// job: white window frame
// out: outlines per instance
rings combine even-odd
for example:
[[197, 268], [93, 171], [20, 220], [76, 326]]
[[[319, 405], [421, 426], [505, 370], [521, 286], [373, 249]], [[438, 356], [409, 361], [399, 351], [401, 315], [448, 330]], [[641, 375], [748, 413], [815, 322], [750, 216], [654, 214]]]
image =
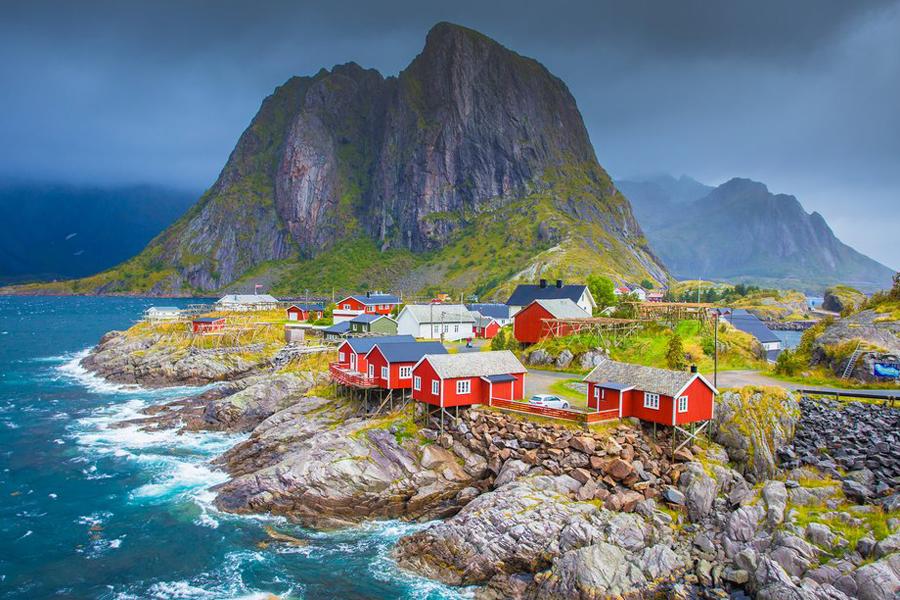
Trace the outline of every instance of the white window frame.
[[596, 400], [600, 400], [601, 394], [601, 389], [599, 386], [595, 386], [594, 389], [594, 399]]
[[412, 366], [400, 366], [399, 369], [399, 379], [409, 379], [412, 375]]
[[684, 395], [677, 398], [677, 413], [684, 413], [688, 412], [689, 404], [689, 400], [688, 396]]
[[344, 362], [347, 360], [345, 352], [341, 352], [340, 354], [339, 352], [339, 362]]
[[454, 324], [454, 333], [458, 333], [459, 331], [459, 326], [458, 324]]
[[644, 392], [644, 400], [643, 404], [644, 408], [655, 410], [659, 410], [660, 406], [660, 395], [654, 393]]
[[456, 381], [456, 394], [458, 395], [471, 394], [471, 379], [462, 379]]
[[388, 367], [382, 365], [381, 370], [381, 378], [386, 380], [387, 378], [388, 380]]
[[343, 307], [344, 310], [349, 310], [351, 309], [351, 305], [349, 304], [344, 304]]
[[439, 380], [433, 380], [432, 383], [432, 389], [431, 393], [434, 395], [440, 395], [440, 384]]
[[420, 376], [415, 376], [413, 379], [413, 389], [416, 391], [421, 391], [421, 386], [422, 380]]
[[369, 378], [374, 378], [374, 365], [370, 364], [368, 366], [367, 373]]

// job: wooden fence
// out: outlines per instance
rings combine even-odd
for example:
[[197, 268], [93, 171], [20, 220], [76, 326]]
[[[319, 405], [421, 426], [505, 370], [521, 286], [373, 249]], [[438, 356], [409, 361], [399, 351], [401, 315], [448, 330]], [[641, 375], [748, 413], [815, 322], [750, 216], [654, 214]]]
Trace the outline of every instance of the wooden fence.
[[618, 419], [618, 409], [587, 413], [578, 411], [537, 406], [522, 402], [493, 398], [490, 406], [509, 411], [535, 415], [547, 418], [587, 424]]

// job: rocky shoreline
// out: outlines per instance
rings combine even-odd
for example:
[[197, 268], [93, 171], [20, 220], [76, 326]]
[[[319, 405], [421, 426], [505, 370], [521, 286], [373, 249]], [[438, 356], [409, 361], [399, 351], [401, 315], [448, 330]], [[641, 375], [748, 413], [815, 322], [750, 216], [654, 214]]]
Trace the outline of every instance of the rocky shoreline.
[[156, 352], [153, 343], [119, 334], [107, 335], [82, 364], [102, 376], [154, 385], [220, 382], [204, 392], [147, 409], [145, 416], [122, 425], [249, 433], [248, 437], [215, 460], [232, 478], [214, 489], [220, 510], [242, 514], [265, 513], [284, 515], [310, 528], [344, 528], [371, 519], [439, 520], [434, 525], [400, 539], [393, 553], [399, 567], [449, 584], [477, 586], [477, 598], [604, 598], [609, 596], [739, 598], [746, 594], [768, 599], [842, 598], [893, 599], [900, 590], [900, 517], [898, 496], [897, 415], [868, 404], [841, 405], [795, 398], [781, 391], [746, 389], [721, 395], [711, 433], [713, 438], [672, 453], [669, 438], [628, 422], [585, 430], [530, 420], [485, 408], [466, 410], [443, 430], [424, 422], [412, 403], [391, 414], [366, 418], [354, 401], [337, 397], [324, 384], [326, 373], [270, 357], [250, 365], [213, 355], [198, 361], [176, 353]]

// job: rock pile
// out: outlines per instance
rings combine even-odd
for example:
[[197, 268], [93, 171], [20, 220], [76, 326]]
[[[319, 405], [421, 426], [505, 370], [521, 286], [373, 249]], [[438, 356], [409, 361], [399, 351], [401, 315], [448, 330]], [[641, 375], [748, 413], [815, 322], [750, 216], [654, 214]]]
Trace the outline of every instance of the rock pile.
[[[800, 402], [801, 420], [793, 444], [782, 447], [778, 453], [785, 467], [792, 468], [801, 465], [808, 465], [818, 468], [837, 480], [841, 480], [846, 495], [859, 501], [888, 497], [900, 491], [900, 409], [856, 402], [844, 403], [832, 400], [817, 400], [805, 398]], [[895, 495], [892, 501], [900, 508], [900, 498]]]
[[[465, 412], [455, 427], [451, 427], [442, 435], [431, 429], [422, 433], [468, 462], [474, 454], [485, 458], [489, 476], [497, 477], [493, 484], [498, 487], [536, 467], [553, 476], [567, 475], [576, 482], [571, 494], [576, 500], [597, 500], [610, 510], [630, 512], [643, 500], [657, 497], [678, 481], [680, 467], [667, 459], [665, 449], [644, 436], [640, 430], [629, 425], [619, 425], [611, 432], [578, 431], [559, 425], [545, 425], [486, 410], [473, 409]], [[686, 449], [679, 452], [675, 457], [685, 461], [692, 458], [691, 451]]]

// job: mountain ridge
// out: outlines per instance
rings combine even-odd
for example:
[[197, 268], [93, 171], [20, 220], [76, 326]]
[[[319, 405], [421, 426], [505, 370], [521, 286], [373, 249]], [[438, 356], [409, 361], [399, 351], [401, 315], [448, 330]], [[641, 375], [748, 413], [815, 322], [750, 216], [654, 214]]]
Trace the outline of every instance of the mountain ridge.
[[[423, 50], [394, 78], [350, 62], [306, 77], [292, 77], [267, 97], [235, 146], [215, 183], [185, 215], [133, 258], [118, 267], [79, 282], [79, 288], [98, 293], [202, 294], [247, 284], [246, 276], [261, 278], [282, 289], [299, 282], [301, 274], [348, 243], [374, 244], [379, 252], [402, 258], [421, 281], [409, 280], [414, 288], [445, 283], [464, 291], [492, 292], [520, 273], [573, 277], [597, 271], [620, 278], [665, 280], [667, 273], [651, 251], [629, 204], [599, 165], [576, 103], [565, 84], [534, 59], [523, 57], [476, 31], [441, 22], [429, 31]], [[467, 244], [466, 235], [502, 236], [512, 248], [502, 248], [494, 239], [483, 241], [504, 264], [471, 264], [463, 271], [459, 258]], [[517, 222], [528, 231], [505, 231], [490, 224], [498, 219]], [[361, 273], [348, 271], [347, 279], [362, 287]], [[539, 221], [523, 222], [518, 215], [529, 211]], [[555, 247], [556, 256], [540, 256]], [[376, 253], [370, 265], [385, 257]], [[559, 260], [572, 252], [574, 260]]]
[[841, 242], [834, 234], [824, 217], [815, 211], [808, 214], [796, 196], [771, 193], [765, 184], [745, 178], [734, 177], [705, 195], [687, 203], [660, 201], [660, 195], [646, 195], [640, 186], [622, 182], [623, 189], [629, 190], [636, 214], [641, 215], [652, 209], [656, 216], [643, 222], [649, 240], [676, 278], [705, 278], [782, 287], [797, 287], [811, 291], [820, 291], [829, 285], [844, 283], [873, 291], [890, 285], [892, 270]]

